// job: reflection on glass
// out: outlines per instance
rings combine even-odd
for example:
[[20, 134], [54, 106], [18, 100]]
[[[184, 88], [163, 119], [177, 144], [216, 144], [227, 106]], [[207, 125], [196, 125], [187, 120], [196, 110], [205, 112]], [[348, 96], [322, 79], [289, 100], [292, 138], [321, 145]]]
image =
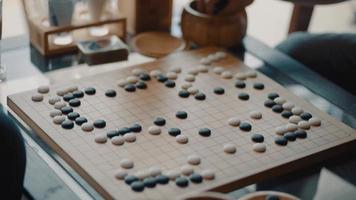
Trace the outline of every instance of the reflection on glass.
[[5, 66], [2, 65], [1, 60], [1, 47], [2, 31], [2, 0], [0, 0], [0, 82], [5, 81], [6, 77], [6, 70]]
[[[49, 11], [49, 19], [51, 26], [67, 26], [71, 25], [74, 8], [75, 0], [50, 0], [48, 1]], [[53, 43], [56, 45], [61, 45], [59, 46], [67, 45], [71, 44], [73, 42], [73, 38], [71, 34], [72, 33], [65, 32], [61, 33], [60, 33], [54, 37], [54, 39]]]
[[[107, 2], [107, 0], [87, 0], [88, 2], [88, 10], [90, 18], [91, 21], [96, 22], [100, 21], [105, 7]], [[98, 37], [107, 35], [109, 32], [108, 28], [104, 26], [100, 26], [96, 27], [93, 27], [89, 29], [89, 31], [90, 35]]]

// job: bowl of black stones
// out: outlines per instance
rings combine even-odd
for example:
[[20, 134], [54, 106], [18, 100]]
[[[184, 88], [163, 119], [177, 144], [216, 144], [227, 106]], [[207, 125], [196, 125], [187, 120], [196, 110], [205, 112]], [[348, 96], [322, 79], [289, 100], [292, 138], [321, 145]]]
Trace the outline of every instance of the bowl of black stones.
[[300, 200], [300, 199], [290, 194], [285, 193], [281, 192], [271, 191], [257, 191], [259, 192], [254, 192], [246, 195], [238, 199], [239, 200]]

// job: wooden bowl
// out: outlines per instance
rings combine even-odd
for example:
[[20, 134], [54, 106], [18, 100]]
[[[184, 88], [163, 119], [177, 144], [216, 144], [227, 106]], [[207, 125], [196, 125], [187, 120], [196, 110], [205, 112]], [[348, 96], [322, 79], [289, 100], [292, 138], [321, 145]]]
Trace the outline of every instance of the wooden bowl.
[[182, 14], [181, 25], [183, 36], [186, 41], [191, 42], [199, 46], [210, 46], [231, 47], [239, 45], [246, 33], [247, 27], [247, 16], [245, 10], [243, 9], [240, 11], [230, 15], [209, 15], [202, 13], [198, 12], [195, 8], [197, 2], [193, 1], [185, 6]]
[[238, 199], [239, 200], [265, 200], [268, 195], [274, 195], [278, 197], [279, 197], [280, 200], [300, 200], [300, 199], [292, 195], [285, 193], [273, 191], [261, 191], [257, 192], [254, 192], [246, 195]]
[[231, 200], [233, 199], [229, 196], [225, 194], [216, 192], [202, 192], [202, 193], [191, 195], [180, 200]]

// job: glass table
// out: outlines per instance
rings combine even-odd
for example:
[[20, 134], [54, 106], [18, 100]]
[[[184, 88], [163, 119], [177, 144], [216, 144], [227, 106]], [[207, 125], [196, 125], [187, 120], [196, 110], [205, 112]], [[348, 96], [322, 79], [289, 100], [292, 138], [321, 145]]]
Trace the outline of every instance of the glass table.
[[[244, 47], [228, 50], [242, 60], [247, 65], [260, 71], [287, 88], [296, 95], [306, 100], [323, 111], [352, 127], [356, 128], [356, 97], [327, 80], [321, 77], [290, 57], [267, 46], [254, 38], [248, 36], [243, 40]], [[49, 84], [85, 77], [117, 69], [121, 67], [152, 61], [153, 59], [132, 52], [127, 61], [88, 67], [77, 54], [72, 54], [49, 58], [42, 57], [37, 50], [31, 46], [27, 37], [19, 37], [2, 40], [2, 62], [7, 68], [7, 81], [0, 84], [0, 102], [6, 110], [6, 96], [12, 94], [36, 88], [40, 85]], [[9, 109], [8, 113], [20, 127], [26, 144], [27, 154], [27, 163], [25, 179], [26, 194], [35, 199], [103, 199], [100, 195], [66, 163], [24, 123]], [[247, 193], [259, 190], [277, 190], [291, 193], [303, 199], [311, 199], [315, 192], [320, 169], [325, 166], [353, 184], [356, 183], [356, 178], [352, 173], [356, 168], [355, 151], [349, 151], [344, 154], [335, 156], [325, 161], [313, 164], [310, 168], [296, 171], [242, 188], [237, 188], [228, 195], [237, 198]]]

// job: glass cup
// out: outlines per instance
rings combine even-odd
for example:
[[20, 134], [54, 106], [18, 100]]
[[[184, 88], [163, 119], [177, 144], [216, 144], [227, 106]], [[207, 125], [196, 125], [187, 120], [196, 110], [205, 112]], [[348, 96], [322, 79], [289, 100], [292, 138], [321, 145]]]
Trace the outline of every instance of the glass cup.
[[2, 65], [1, 58], [1, 47], [2, 31], [2, 2], [4, 1], [0, 0], [0, 82], [2, 82], [6, 80], [6, 70], [5, 66]]
[[[88, 5], [88, 9], [90, 20], [94, 22], [97, 22], [101, 20], [101, 17], [108, 1], [106, 0], [87, 0]], [[89, 28], [89, 34], [92, 36], [99, 37], [107, 35], [109, 33], [109, 29], [105, 26], [96, 26], [98, 27], [93, 27]]]
[[[74, 13], [75, 0], [48, 0], [49, 12], [49, 17], [50, 25], [53, 26], [67, 26], [71, 25], [73, 13]], [[73, 42], [73, 38], [71, 33], [67, 32], [57, 34], [54, 38], [53, 43], [56, 45], [63, 46], [71, 44]]]

